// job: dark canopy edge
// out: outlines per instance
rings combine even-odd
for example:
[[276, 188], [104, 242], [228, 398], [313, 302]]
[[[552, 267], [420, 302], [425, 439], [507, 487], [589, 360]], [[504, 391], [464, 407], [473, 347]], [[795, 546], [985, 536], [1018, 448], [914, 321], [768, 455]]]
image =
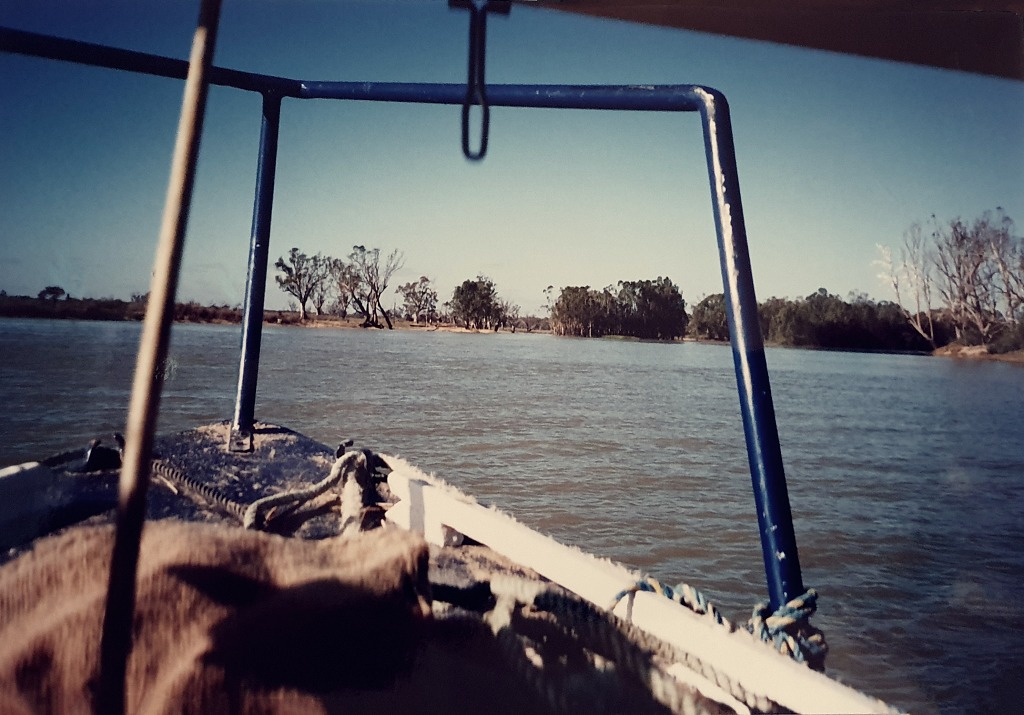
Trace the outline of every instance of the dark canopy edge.
[[910, 2], [881, 2], [869, 0], [806, 1], [793, 3], [764, 4], [750, 0], [723, 0], [706, 4], [695, 0], [671, 0], [627, 2], [623, 0], [540, 0], [529, 5], [595, 16], [730, 36], [1020, 80], [1024, 80], [1024, 7], [1015, 3], [976, 2], [970, 4], [937, 0]]

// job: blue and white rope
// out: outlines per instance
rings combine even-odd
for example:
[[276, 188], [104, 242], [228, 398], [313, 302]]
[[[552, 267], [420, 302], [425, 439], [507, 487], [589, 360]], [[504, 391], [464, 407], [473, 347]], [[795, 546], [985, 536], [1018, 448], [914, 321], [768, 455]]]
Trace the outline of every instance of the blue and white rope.
[[734, 629], [733, 624], [721, 614], [717, 607], [707, 599], [705, 595], [697, 589], [685, 583], [678, 584], [674, 587], [670, 587], [649, 576], [645, 576], [628, 588], [617, 594], [610, 605], [608, 610], [613, 610], [620, 601], [627, 596], [639, 592], [651, 592], [659, 594], [690, 609], [700, 615], [706, 615], [719, 624], [725, 626], [730, 630]]
[[790, 656], [799, 662], [807, 664], [815, 670], [824, 670], [824, 659], [828, 649], [822, 631], [810, 625], [809, 619], [816, 611], [817, 592], [810, 588], [807, 592], [783, 605], [772, 614], [769, 610], [769, 605], [763, 602], [756, 605], [746, 627], [747, 630], [763, 641], [771, 643], [779, 651]]
[[[744, 626], [745, 630], [764, 642], [769, 643], [778, 651], [816, 670], [823, 670], [828, 647], [822, 632], [810, 624], [809, 619], [816, 611], [817, 592], [810, 588], [806, 593], [788, 602], [772, 614], [767, 603], [757, 603], [750, 619]], [[646, 576], [615, 596], [608, 610], [612, 611], [623, 598], [638, 592], [650, 592], [659, 594], [690, 609], [700, 615], [705, 615], [731, 631], [736, 628], [701, 591], [683, 582], [670, 588], [650, 576]]]

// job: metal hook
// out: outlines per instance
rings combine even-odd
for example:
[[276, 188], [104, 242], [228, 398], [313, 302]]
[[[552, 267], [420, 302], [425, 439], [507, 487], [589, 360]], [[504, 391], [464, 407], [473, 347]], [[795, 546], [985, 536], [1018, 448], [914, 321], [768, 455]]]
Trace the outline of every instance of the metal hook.
[[[466, 97], [462, 105], [461, 120], [461, 135], [462, 149], [466, 158], [473, 161], [481, 160], [486, 153], [488, 144], [490, 109], [486, 94], [485, 70], [486, 54], [486, 19], [488, 11], [507, 15], [510, 11], [510, 2], [506, 0], [492, 0], [479, 4], [474, 0], [449, 0], [449, 7], [466, 9], [470, 11], [469, 43]], [[480, 105], [482, 113], [479, 149], [475, 151], [471, 150], [469, 128], [471, 108], [474, 104]]]

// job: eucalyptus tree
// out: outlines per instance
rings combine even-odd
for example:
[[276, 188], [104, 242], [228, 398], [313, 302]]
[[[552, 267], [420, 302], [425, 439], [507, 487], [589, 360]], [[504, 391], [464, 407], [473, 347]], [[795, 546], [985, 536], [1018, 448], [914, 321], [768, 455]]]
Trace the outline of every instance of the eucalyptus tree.
[[355, 245], [349, 257], [349, 261], [360, 281], [360, 295], [363, 303], [365, 319], [364, 325], [370, 327], [380, 327], [377, 318], [378, 314], [383, 317], [389, 329], [394, 328], [389, 316], [381, 302], [381, 298], [395, 272], [401, 268], [404, 263], [404, 257], [398, 250], [394, 250], [382, 260], [379, 248], [368, 249], [361, 245]]
[[467, 328], [473, 328], [480, 329], [495, 326], [500, 318], [500, 304], [494, 284], [489, 278], [481, 275], [475, 280], [466, 280], [454, 289], [451, 304], [452, 318], [457, 322], [464, 322]]
[[64, 297], [67, 295], [65, 290], [59, 286], [47, 286], [38, 293], [38, 300], [49, 300], [56, 301]]
[[[279, 257], [274, 265], [281, 274], [274, 277], [281, 290], [296, 299], [300, 313], [300, 321], [305, 321], [307, 317], [307, 305], [316, 293], [321, 290], [328, 279], [329, 260], [320, 254], [309, 256], [293, 246], [287, 257]], [[320, 302], [318, 313], [323, 306]]]
[[318, 317], [325, 313], [325, 306], [333, 293], [330, 277], [330, 270], [331, 258], [318, 254], [312, 258], [313, 268], [316, 276], [310, 296], [310, 300]]
[[924, 238], [919, 224], [915, 223], [906, 231], [898, 260], [894, 260], [891, 249], [880, 246], [883, 267], [909, 323], [934, 346], [938, 343], [936, 312], [931, 303], [932, 296], [937, 296], [943, 320], [953, 326], [956, 339], [963, 343], [989, 344], [1005, 333], [1013, 331], [1024, 317], [1024, 246], [1015, 231], [1014, 223], [1000, 207], [994, 214], [988, 211], [971, 223], [958, 217], [941, 226], [932, 215], [930, 240]]
[[551, 329], [554, 334], [582, 337], [599, 337], [603, 334], [599, 322], [600, 308], [599, 293], [588, 286], [569, 286], [563, 288], [551, 308]]
[[689, 318], [685, 310], [685, 302], [677, 286], [668, 277], [659, 277], [655, 280], [627, 281], [619, 283], [618, 307], [619, 330], [621, 334], [634, 336], [647, 339], [672, 340], [681, 337], [685, 334]]
[[350, 306], [365, 320], [369, 320], [369, 312], [366, 307], [366, 297], [361, 287], [361, 280], [354, 266], [339, 258], [331, 258], [329, 265], [330, 286], [335, 297], [334, 311], [344, 319]]
[[514, 334], [518, 326], [521, 308], [519, 305], [507, 300], [501, 300], [499, 304], [500, 321], [503, 326], [509, 327]]
[[979, 342], [984, 345], [991, 340], [1000, 321], [997, 308], [998, 294], [994, 289], [995, 267], [989, 259], [987, 248], [980, 232], [958, 218], [934, 233], [935, 247], [935, 263], [938, 276], [938, 289], [946, 304], [957, 330], [957, 338], [965, 342]]
[[694, 306], [689, 326], [692, 332], [696, 337], [711, 340], [718, 340], [722, 341], [729, 340], [729, 329], [724, 294], [719, 292], [705, 297]]
[[428, 321], [436, 319], [437, 315], [437, 304], [438, 296], [427, 276], [421, 276], [419, 280], [399, 286], [396, 290], [404, 299], [403, 307], [407, 315], [411, 317], [414, 323], [419, 323], [421, 318]]
[[[936, 348], [936, 324], [933, 305], [934, 278], [934, 250], [924, 239], [920, 223], [915, 222], [904, 232], [903, 245], [899, 248], [899, 260], [894, 262], [891, 248], [878, 246], [882, 258], [878, 263], [886, 270], [882, 277], [887, 277], [896, 297], [896, 302], [903, 310], [905, 318], [910, 326], [929, 343], [932, 348]], [[912, 309], [903, 307], [906, 300], [912, 305]]]
[[638, 337], [646, 339], [671, 340], [681, 337], [685, 334], [689, 318], [685, 311], [685, 303], [678, 288], [670, 279], [660, 277], [655, 280], [620, 281], [617, 288], [609, 286], [600, 291], [586, 286], [571, 286], [563, 288], [551, 308], [551, 330], [557, 334], [584, 337], [597, 337], [614, 334]]

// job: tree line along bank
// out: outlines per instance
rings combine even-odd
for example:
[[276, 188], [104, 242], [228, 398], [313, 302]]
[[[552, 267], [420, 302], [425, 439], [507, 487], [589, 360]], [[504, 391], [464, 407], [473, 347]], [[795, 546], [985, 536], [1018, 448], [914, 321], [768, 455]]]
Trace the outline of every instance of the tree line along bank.
[[[998, 208], [970, 222], [957, 218], [941, 225], [933, 215], [925, 231], [919, 222], [908, 227], [898, 253], [879, 245], [883, 274], [893, 287], [897, 301], [875, 301], [862, 293], [851, 293], [845, 300], [823, 288], [801, 299], [770, 298], [758, 305], [762, 333], [768, 343], [804, 347], [863, 350], [930, 351], [954, 343], [967, 346], [979, 345], [994, 353], [1024, 350], [1024, 243], [1004, 210]], [[443, 304], [426, 276], [395, 289], [403, 301], [397, 312], [414, 323], [442, 321], [479, 329], [548, 328], [555, 334], [585, 337], [616, 335], [669, 341], [687, 336], [699, 339], [729, 340], [724, 296], [720, 293], [704, 297], [689, 312], [678, 286], [667, 277], [623, 282], [599, 290], [586, 286], [562, 287], [556, 297], [553, 285], [544, 290], [546, 319], [519, 316], [520, 307], [499, 298], [494, 283], [484, 276], [464, 281]], [[353, 309], [367, 326], [378, 325], [378, 314], [391, 324], [381, 301], [391, 276], [402, 264], [401, 254], [393, 252], [382, 260], [379, 250], [355, 246], [347, 262], [320, 255], [309, 257], [293, 248], [288, 258], [278, 259], [278, 286], [297, 299], [301, 317], [310, 299], [319, 314], [332, 297], [331, 311], [343, 316]]]
[[[634, 311], [628, 319], [642, 330], [631, 333], [622, 313], [615, 312], [618, 291], [612, 286], [599, 291], [585, 287], [563, 288], [551, 307], [551, 317], [516, 315], [504, 308], [492, 281], [482, 277], [466, 281], [457, 288], [460, 297], [420, 314], [419, 324], [450, 324], [483, 330], [548, 331], [560, 335], [584, 336], [629, 335], [650, 339], [677, 339], [681, 337], [719, 341], [729, 340], [723, 294], [709, 295], [693, 306], [687, 306], [680, 295], [678, 302], [668, 301], [665, 311]], [[801, 347], [861, 350], [929, 351], [929, 343], [911, 328], [901, 308], [893, 303], [875, 302], [863, 296], [851, 296], [847, 301], [822, 289], [812, 295], [795, 300], [772, 298], [759, 304], [761, 331], [769, 343]], [[146, 306], [145, 295], [132, 300], [53, 297], [8, 296], [0, 290], [0, 317], [50, 318], [92, 320], [143, 320]], [[242, 312], [239, 307], [202, 305], [193, 301], [175, 305], [175, 320], [187, 322], [241, 323]], [[281, 324], [300, 324], [298, 311], [265, 311], [266, 321]], [[631, 295], [637, 284], [672, 283], [668, 278], [652, 281], [625, 282]], [[388, 314], [415, 323], [407, 312], [399, 316], [389, 309]], [[342, 316], [324, 309], [322, 316]], [[307, 317], [307, 322], [317, 321], [316, 317]], [[580, 306], [592, 306], [576, 313]]]
[[[845, 300], [823, 288], [801, 299], [771, 298], [758, 305], [761, 330], [767, 342], [791, 346], [859, 350], [930, 351], [949, 344], [980, 345], [995, 353], [1024, 350], [1024, 248], [1011, 220], [999, 209], [970, 223], [957, 219], [941, 226], [933, 217], [927, 235], [919, 223], [908, 228], [899, 252], [881, 246], [883, 272], [892, 285], [898, 301], [874, 301], [865, 294], [850, 294]], [[678, 286], [667, 277], [621, 282], [599, 290], [586, 286], [564, 286], [556, 296], [553, 285], [544, 290], [546, 316], [521, 316], [519, 306], [501, 298], [493, 281], [484, 276], [464, 280], [443, 303], [430, 279], [425, 276], [388, 291], [393, 276], [405, 263], [400, 251], [382, 255], [380, 249], [356, 245], [346, 259], [305, 254], [296, 247], [275, 262], [277, 286], [293, 299], [293, 312], [267, 311], [272, 322], [306, 322], [311, 308], [317, 316], [356, 317], [364, 327], [392, 327], [395, 318], [418, 324], [446, 323], [479, 330], [550, 330], [553, 334], [584, 337], [617, 335], [656, 340], [673, 340], [685, 337], [723, 341], [729, 338], [724, 295], [709, 294], [688, 310]], [[0, 316], [130, 320], [143, 318], [146, 296], [133, 296], [131, 301], [72, 299], [58, 286], [47, 286], [34, 298], [0, 293]], [[239, 322], [240, 309], [189, 303], [176, 306], [175, 319], [202, 322]]]
[[[344, 319], [351, 313], [360, 317], [363, 327], [382, 327], [380, 319], [392, 328], [392, 313], [414, 323], [446, 322], [471, 329], [524, 329], [529, 331], [542, 326], [541, 320], [532, 316], [520, 317], [520, 307], [500, 297], [493, 282], [485, 276], [465, 280], [453, 290], [450, 300], [442, 303], [428, 276], [394, 289], [403, 302], [390, 312], [384, 305], [391, 278], [403, 265], [403, 256], [396, 250], [384, 256], [379, 249], [355, 246], [346, 260], [318, 254], [310, 256], [296, 248], [275, 262], [277, 286], [292, 297], [301, 320], [305, 319], [310, 305], [318, 316], [329, 312]], [[614, 334], [648, 339], [671, 340], [684, 337], [689, 319], [679, 288], [669, 279], [660, 277], [655, 280], [622, 281], [616, 290], [593, 291], [588, 287], [564, 287], [556, 298], [552, 296], [553, 287], [547, 288], [546, 327], [556, 334], [592, 337]]]

